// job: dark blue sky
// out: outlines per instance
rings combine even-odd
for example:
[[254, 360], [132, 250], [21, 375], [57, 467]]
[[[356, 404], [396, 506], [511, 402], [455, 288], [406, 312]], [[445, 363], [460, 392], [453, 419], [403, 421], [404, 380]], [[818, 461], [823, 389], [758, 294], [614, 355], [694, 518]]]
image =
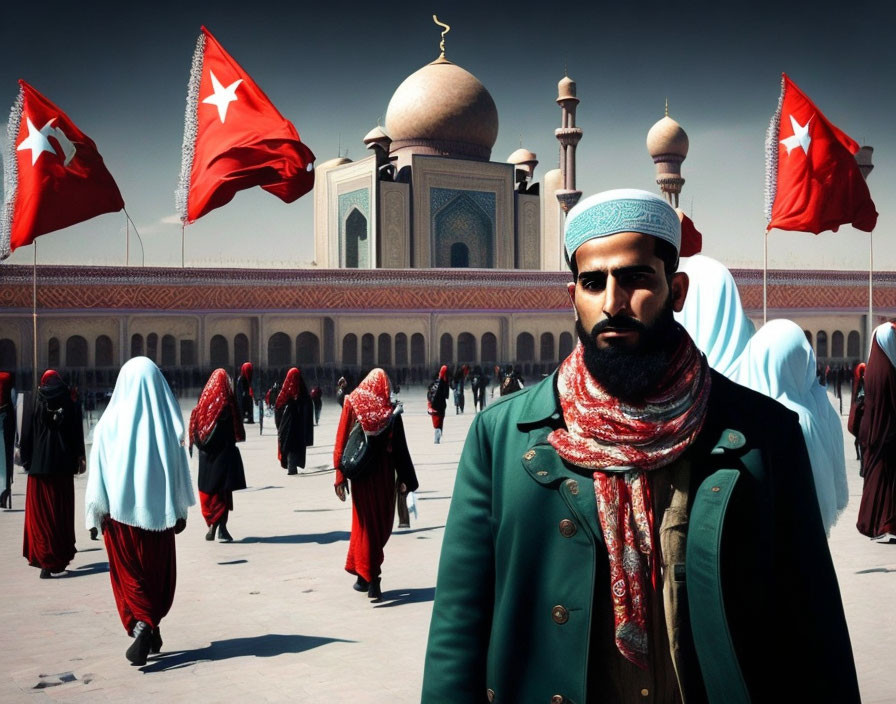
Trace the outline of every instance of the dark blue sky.
[[[896, 191], [896, 48], [891, 35], [896, 13], [884, 3], [861, 2], [838, 5], [819, 3], [630, 3], [606, 7], [601, 3], [447, 3], [435, 7], [415, 2], [348, 3], [154, 3], [134, 6], [101, 1], [85, 7], [50, 2], [6, 14], [0, 47], [0, 111], [13, 103], [21, 76], [61, 107], [97, 143], [144, 238], [147, 264], [180, 265], [180, 228], [175, 219], [173, 194], [179, 174], [185, 97], [191, 57], [200, 25], [205, 24], [291, 121], [321, 162], [337, 155], [340, 145], [351, 159], [367, 156], [360, 138], [383, 117], [392, 92], [405, 77], [437, 56], [440, 30], [430, 20], [433, 10], [453, 28], [447, 37], [447, 57], [476, 75], [491, 92], [499, 111], [500, 129], [492, 160], [504, 160], [521, 143], [539, 156], [536, 180], [557, 163], [555, 86], [567, 65], [581, 99], [577, 120], [585, 133], [578, 152], [579, 186], [586, 194], [621, 185], [654, 189], [654, 169], [644, 146], [645, 133], [663, 113], [664, 99], [691, 139], [681, 203], [704, 233], [705, 252], [732, 265], [762, 265], [764, 134], [777, 101], [781, 71], [786, 71], [834, 123], [860, 142], [874, 145], [876, 169], [868, 181], [881, 216], [875, 235], [875, 263], [878, 268], [896, 269], [894, 198]], [[187, 228], [187, 261], [198, 265], [305, 266], [313, 259], [311, 198], [287, 205], [256, 188]], [[773, 232], [769, 241], [771, 266], [867, 268], [867, 236], [847, 228], [820, 236]], [[124, 263], [124, 216], [110, 214], [39, 240], [39, 261]], [[10, 262], [31, 262], [31, 247], [15, 252]]]

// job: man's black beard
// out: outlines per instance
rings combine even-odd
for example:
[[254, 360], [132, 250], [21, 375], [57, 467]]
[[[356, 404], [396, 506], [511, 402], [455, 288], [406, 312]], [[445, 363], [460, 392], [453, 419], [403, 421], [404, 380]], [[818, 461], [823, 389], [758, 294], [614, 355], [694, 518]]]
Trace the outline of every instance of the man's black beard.
[[[670, 297], [654, 323], [648, 326], [633, 318], [623, 315], [605, 319], [594, 326], [590, 334], [586, 332], [580, 321], [576, 319], [576, 330], [584, 348], [584, 363], [592, 377], [612, 396], [631, 403], [642, 403], [651, 392], [655, 392], [667, 369], [670, 359], [675, 354], [678, 328], [674, 320]], [[608, 327], [619, 329], [630, 329], [638, 331], [638, 343], [632, 347], [622, 344], [598, 348], [596, 336]]]

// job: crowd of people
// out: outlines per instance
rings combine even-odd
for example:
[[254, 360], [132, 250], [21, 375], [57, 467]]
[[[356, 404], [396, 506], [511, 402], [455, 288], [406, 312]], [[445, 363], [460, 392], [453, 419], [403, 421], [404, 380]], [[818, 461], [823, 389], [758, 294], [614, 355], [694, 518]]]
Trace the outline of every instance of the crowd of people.
[[[449, 398], [460, 416], [470, 390], [476, 415], [460, 460], [442, 550], [424, 676], [424, 702], [471, 700], [529, 701], [563, 687], [558, 701], [629, 701], [652, 692], [653, 701], [859, 701], [850, 642], [826, 537], [849, 501], [841, 420], [822, 384], [852, 381], [848, 423], [864, 480], [857, 529], [880, 543], [896, 542], [896, 322], [875, 329], [868, 361], [851, 369], [821, 369], [801, 328], [784, 319], [756, 328], [744, 313], [732, 275], [722, 264], [697, 253], [680, 262], [681, 218], [664, 200], [645, 192], [625, 190], [586, 198], [569, 213], [564, 234], [579, 343], [553, 374], [526, 385], [519, 367], [442, 366], [424, 388], [435, 445], [443, 439]], [[125, 657], [138, 666], [163, 647], [159, 625], [173, 604], [176, 582], [176, 540], [198, 495], [208, 541], [233, 541], [228, 525], [236, 492], [248, 486], [240, 449], [248, 426], [273, 415], [278, 462], [290, 477], [305, 469], [326, 393], [295, 366], [265, 389], [247, 361], [233, 379], [224, 368], [212, 371], [185, 426], [179, 404], [160, 369], [146, 357], [135, 357], [121, 367], [107, 407], [94, 429], [88, 464], [78, 395], [55, 370], [46, 370], [34, 394], [27, 394], [18, 430], [11, 374], [0, 373], [0, 507], [11, 508], [14, 446], [27, 475], [23, 555], [46, 579], [65, 570], [75, 554], [74, 476], [89, 469], [85, 498], [86, 527], [105, 543], [113, 594], [124, 630], [133, 638]], [[351, 530], [344, 570], [355, 579], [352, 588], [375, 601], [381, 599], [384, 550], [397, 515], [400, 528], [409, 525], [408, 501], [419, 484], [405, 433], [399, 382], [375, 367], [356, 384], [344, 373], [331, 387], [340, 409], [332, 460], [336, 498], [351, 501]], [[785, 623], [802, 637], [799, 648], [768, 635], [768, 623]], [[488, 386], [509, 398], [486, 409]], [[198, 452], [198, 481], [194, 491], [188, 457]], [[533, 660], [539, 668], [508, 667]]]

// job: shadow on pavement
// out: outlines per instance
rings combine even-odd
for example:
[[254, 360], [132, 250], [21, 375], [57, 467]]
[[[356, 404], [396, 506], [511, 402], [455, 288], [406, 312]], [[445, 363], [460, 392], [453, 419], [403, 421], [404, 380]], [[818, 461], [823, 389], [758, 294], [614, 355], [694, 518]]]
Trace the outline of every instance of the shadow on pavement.
[[382, 602], [374, 604], [374, 608], [383, 608], [403, 605], [413, 603], [418, 603], [434, 600], [435, 587], [429, 587], [427, 588], [420, 588], [389, 590], [382, 593]]
[[240, 491], [249, 492], [254, 492], [267, 490], [274, 489], [282, 489], [285, 487], [280, 486], [268, 485], [270, 486], [258, 487], [248, 487]]
[[225, 561], [216, 563], [219, 565], [229, 565], [244, 564], [249, 562], [245, 559], [236, 559], [238, 560]]
[[192, 666], [202, 661], [216, 661], [246, 656], [273, 657], [285, 654], [297, 654], [333, 642], [355, 642], [342, 639], [297, 635], [268, 634], [260, 636], [239, 638], [211, 642], [209, 646], [193, 650], [164, 653], [151, 659], [150, 663], [139, 669], [145, 673], [162, 672]]
[[109, 571], [109, 562], [98, 562], [82, 566], [75, 569], [68, 569], [66, 573], [66, 577], [76, 577], [87, 576], [95, 574], [108, 573]]
[[420, 532], [424, 532], [446, 528], [444, 524], [439, 526], [431, 526], [423, 528], [407, 529], [397, 529], [392, 532], [398, 535], [411, 534]]
[[883, 567], [879, 567], [877, 568], [871, 568], [863, 570], [858, 571], [854, 574], [884, 573], [896, 572], [896, 569], [885, 568]]
[[313, 534], [300, 534], [276, 536], [256, 537], [252, 536], [243, 538], [230, 544], [251, 544], [255, 543], [272, 544], [305, 544], [309, 543], [328, 544], [348, 540], [350, 536], [349, 531], [332, 531], [327, 533]]
[[294, 509], [294, 512], [327, 512], [341, 510], [337, 508], [317, 508], [313, 509]]

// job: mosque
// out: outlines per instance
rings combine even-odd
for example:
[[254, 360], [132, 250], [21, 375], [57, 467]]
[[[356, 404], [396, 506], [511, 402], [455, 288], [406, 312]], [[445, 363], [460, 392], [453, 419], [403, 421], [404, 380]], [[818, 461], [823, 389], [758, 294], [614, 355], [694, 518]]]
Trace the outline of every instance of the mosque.
[[[375, 126], [363, 139], [371, 155], [355, 162], [341, 157], [317, 164], [314, 193], [315, 268], [299, 270], [40, 266], [35, 336], [32, 317], [32, 270], [28, 266], [2, 265], [0, 284], [0, 368], [29, 373], [36, 336], [38, 368], [114, 371], [133, 355], [148, 355], [164, 368], [207, 371], [220, 366], [232, 369], [245, 361], [276, 370], [296, 364], [332, 370], [367, 368], [416, 369], [427, 375], [443, 363], [493, 364], [515, 362], [531, 375], [551, 368], [573, 348], [573, 320], [565, 286], [570, 277], [562, 255], [562, 217], [582, 195], [576, 188], [576, 146], [584, 134], [576, 124], [576, 83], [565, 75], [557, 86], [559, 165], [535, 182], [536, 155], [521, 147], [502, 162], [491, 158], [499, 127], [498, 110], [486, 87], [470, 73], [443, 55], [405, 78], [392, 95], [383, 127]], [[769, 271], [768, 317], [789, 317], [803, 328], [822, 363], [857, 362], [866, 346], [868, 279], [864, 272]], [[656, 166], [658, 188], [675, 207], [684, 182], [680, 171], [689, 147], [685, 131], [668, 114], [653, 126], [647, 136], [647, 149]], [[734, 270], [745, 311], [759, 325], [762, 317], [762, 271]], [[875, 275], [875, 323], [896, 313], [896, 275]]]

